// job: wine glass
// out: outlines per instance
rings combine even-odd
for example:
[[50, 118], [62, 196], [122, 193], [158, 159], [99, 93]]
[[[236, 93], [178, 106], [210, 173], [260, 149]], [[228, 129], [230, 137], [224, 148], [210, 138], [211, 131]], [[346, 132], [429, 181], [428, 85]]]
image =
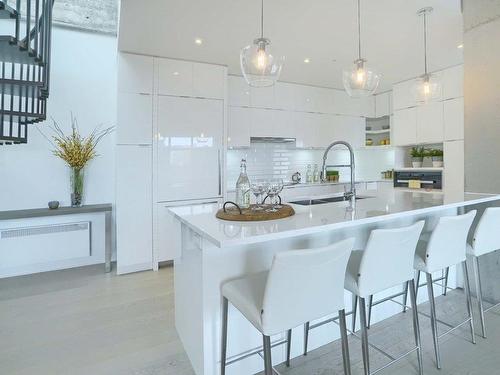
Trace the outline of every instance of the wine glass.
[[[280, 198], [279, 197], [279, 195], [282, 191], [284, 187], [284, 184], [282, 179], [277, 179], [277, 183], [278, 187], [275, 198], [276, 197]], [[274, 204], [275, 208], [280, 209], [284, 207], [280, 204]]]
[[256, 199], [256, 205], [252, 207], [252, 210], [256, 211], [264, 209], [259, 201], [259, 197], [263, 194], [264, 190], [264, 185], [262, 180], [254, 180], [251, 184], [250, 188]]
[[278, 192], [280, 188], [280, 184], [279, 180], [275, 179], [274, 179], [269, 182], [269, 183], [267, 187], [267, 193], [270, 199], [271, 204], [270, 208], [265, 211], [268, 212], [277, 212], [278, 210], [275, 204], [274, 203], [274, 199], [278, 193]]

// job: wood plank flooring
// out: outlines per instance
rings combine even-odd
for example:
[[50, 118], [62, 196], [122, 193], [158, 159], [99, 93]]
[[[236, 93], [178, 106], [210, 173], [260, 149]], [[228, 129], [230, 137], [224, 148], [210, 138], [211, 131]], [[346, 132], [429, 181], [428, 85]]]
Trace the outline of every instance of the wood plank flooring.
[[[101, 265], [0, 280], [0, 374], [13, 375], [73, 374], [80, 375], [129, 375], [190, 375], [194, 374], [174, 328], [173, 271], [171, 267], [162, 268], [159, 272], [145, 272], [122, 276], [104, 273]], [[441, 342], [443, 370], [435, 370], [429, 319], [421, 315], [422, 337], [424, 350], [425, 374], [459, 375], [466, 374], [487, 375], [500, 374], [500, 309], [487, 314], [489, 333], [487, 341], [477, 336], [477, 345], [472, 345], [466, 328], [457, 331]], [[311, 352], [308, 356], [294, 359], [291, 368], [276, 366], [283, 375], [320, 375], [343, 374], [339, 342], [335, 342]], [[413, 338], [410, 314], [400, 314], [373, 326], [370, 330], [370, 340], [394, 355], [412, 346]], [[438, 299], [438, 316], [451, 322], [457, 322], [466, 314], [462, 293], [457, 291]], [[417, 374], [415, 354], [380, 374]], [[360, 343], [356, 338], [350, 337], [350, 345], [353, 374], [362, 374]], [[386, 358], [371, 350], [372, 370], [385, 363]], [[419, 307], [426, 313], [429, 307], [425, 304]]]

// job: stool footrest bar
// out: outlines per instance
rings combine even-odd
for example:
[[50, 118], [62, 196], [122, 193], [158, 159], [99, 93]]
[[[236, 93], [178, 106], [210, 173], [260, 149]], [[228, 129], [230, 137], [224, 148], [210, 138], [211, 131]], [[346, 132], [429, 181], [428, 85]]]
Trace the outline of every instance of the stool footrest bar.
[[[231, 364], [242, 360], [254, 355], [259, 354], [263, 352], [263, 348], [264, 347], [260, 346], [238, 354], [232, 356], [227, 358], [226, 362], [226, 366]], [[273, 348], [277, 346], [282, 345], [287, 343], [287, 342], [286, 338], [282, 340], [276, 341], [273, 343], [271, 343], [271, 348]]]

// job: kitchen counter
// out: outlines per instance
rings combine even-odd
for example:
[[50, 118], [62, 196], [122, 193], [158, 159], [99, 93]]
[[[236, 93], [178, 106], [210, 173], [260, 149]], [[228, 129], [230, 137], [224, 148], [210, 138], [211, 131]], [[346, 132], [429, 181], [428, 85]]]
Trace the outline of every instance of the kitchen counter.
[[[500, 199], [500, 195], [483, 195], [479, 194], [411, 192], [388, 188], [374, 191], [359, 191], [358, 195], [365, 198], [357, 201], [354, 209], [347, 201], [310, 206], [293, 205], [296, 215], [284, 219], [262, 222], [230, 222], [214, 218], [219, 206], [215, 204], [196, 205], [172, 208], [171, 217], [176, 227], [176, 234], [170, 238], [172, 245], [181, 247], [181, 257], [174, 260], [175, 307], [175, 322], [177, 331], [197, 375], [220, 375], [219, 351], [220, 347], [221, 297], [221, 285], [228, 280], [268, 270], [276, 253], [288, 250], [321, 247], [349, 237], [355, 238], [355, 248], [363, 249], [371, 231], [377, 228], [391, 228], [409, 225], [418, 220], [426, 220], [426, 230], [431, 230], [440, 216], [455, 215], [465, 206], [491, 204]], [[230, 306], [228, 326], [229, 335], [228, 360], [262, 345], [262, 338], [256, 329]], [[261, 372], [264, 364], [259, 356], [250, 356], [227, 367], [226, 375], [249, 375]], [[339, 333], [331, 324], [316, 328], [310, 337], [309, 351], [339, 338]], [[380, 321], [400, 312], [400, 308], [390, 304], [382, 304], [373, 310], [372, 323]], [[292, 358], [302, 355], [302, 326], [292, 330], [293, 342], [291, 349]], [[278, 363], [284, 361], [286, 352], [284, 347], [273, 349], [273, 362]], [[456, 270], [453, 266], [450, 270], [449, 287], [453, 288], [457, 286]], [[400, 292], [403, 286], [397, 286], [386, 291], [381, 297]], [[426, 302], [427, 293], [418, 293], [418, 303]], [[350, 306], [352, 295], [347, 291], [345, 295], [346, 306]], [[272, 341], [283, 339], [285, 335], [276, 335]], [[440, 293], [441, 287], [436, 287], [435, 293]], [[351, 324], [349, 316], [347, 324]]]

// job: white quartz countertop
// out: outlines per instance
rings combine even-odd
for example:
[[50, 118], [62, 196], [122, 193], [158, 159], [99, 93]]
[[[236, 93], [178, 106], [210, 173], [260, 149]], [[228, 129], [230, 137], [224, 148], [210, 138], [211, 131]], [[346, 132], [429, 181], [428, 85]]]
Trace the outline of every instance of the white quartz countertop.
[[500, 195], [490, 195], [470, 193], [453, 193], [437, 192], [433, 193], [417, 191], [413, 192], [394, 189], [388, 189], [384, 191], [375, 191], [358, 192], [358, 196], [367, 198], [358, 200], [353, 211], [348, 202], [339, 202], [308, 206], [292, 205], [296, 212], [294, 216], [283, 219], [259, 222], [243, 222], [225, 221], [214, 217], [219, 208], [219, 204], [201, 204], [171, 208], [169, 212], [201, 236], [219, 247], [249, 244], [290, 237], [310, 234], [401, 217], [422, 214], [429, 212], [500, 200]]

